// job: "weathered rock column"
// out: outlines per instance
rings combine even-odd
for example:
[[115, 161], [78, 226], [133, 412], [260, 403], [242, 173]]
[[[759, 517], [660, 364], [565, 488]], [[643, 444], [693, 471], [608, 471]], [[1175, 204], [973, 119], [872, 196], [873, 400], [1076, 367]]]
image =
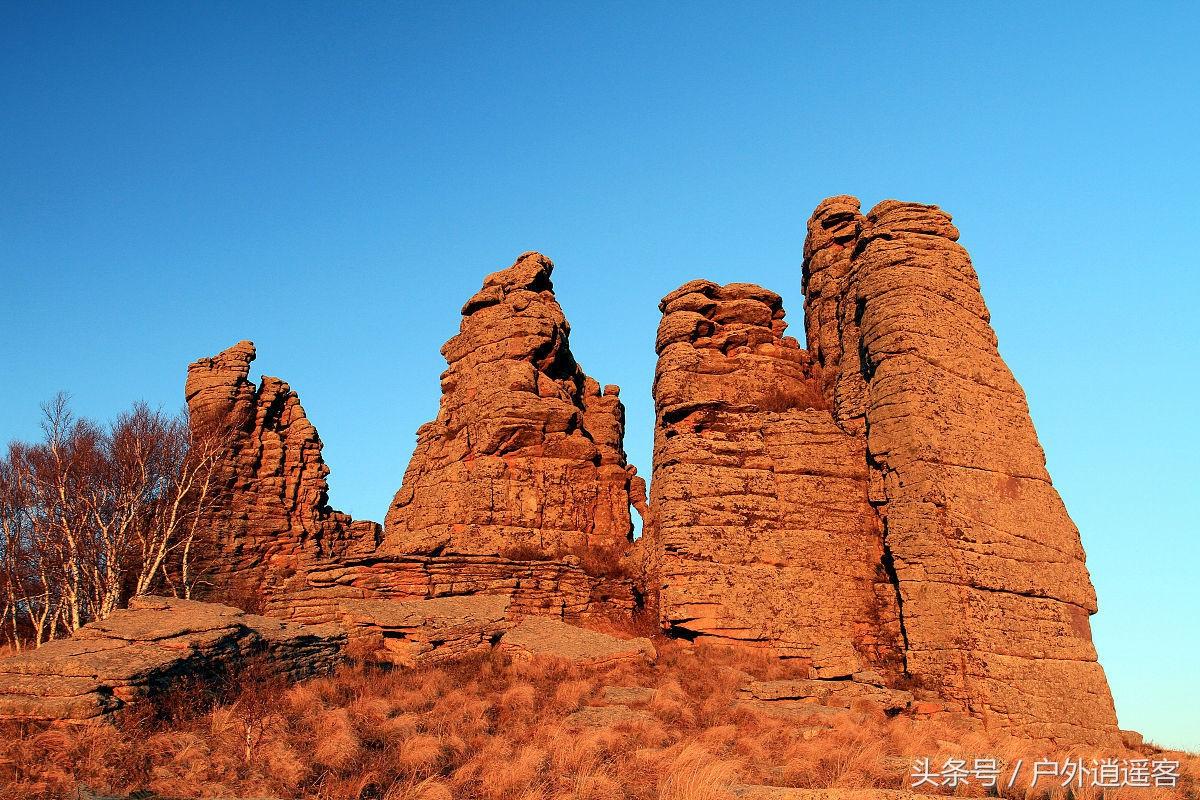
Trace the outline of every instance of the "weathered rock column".
[[525, 253], [510, 267], [486, 277], [483, 288], [463, 305], [461, 331], [441, 348], [449, 366], [442, 376], [442, 396], [438, 418], [420, 427], [417, 447], [387, 516], [380, 553], [515, 554], [520, 556], [557, 557], [571, 553], [617, 559], [629, 545], [632, 530], [630, 489], [635, 470], [627, 464], [622, 445], [624, 414], [616, 386], [602, 387], [575, 362], [568, 343], [570, 328], [552, 291], [552, 261], [537, 253]]
[[220, 436], [226, 453], [214, 491], [217, 503], [199, 529], [210, 540], [197, 543], [197, 571], [202, 574], [201, 591], [259, 611], [296, 576], [314, 559], [339, 555], [356, 539], [374, 540], [377, 524], [357, 521], [328, 506], [328, 469], [322, 458], [320, 437], [288, 383], [265, 375], [259, 387], [248, 380], [250, 365], [255, 357], [254, 343], [243, 341], [213, 357], [200, 359], [189, 366], [185, 392], [194, 432]]
[[814, 677], [845, 677], [864, 670], [899, 672], [899, 633], [894, 591], [882, 568], [882, 538], [866, 496], [867, 471], [861, 440], [838, 429], [824, 405], [820, 382], [805, 351], [788, 335], [780, 297], [751, 283], [722, 286], [706, 281], [693, 281], [664, 297], [657, 346], [659, 357], [654, 388], [657, 414], [651, 503], [662, 620], [678, 634], [762, 647], [782, 656], [808, 661]]
[[[836, 374], [827, 385], [838, 423], [849, 432], [865, 431], [873, 501], [882, 519], [887, 559], [899, 592], [908, 671], [986, 722], [1026, 737], [1078, 742], [1108, 740], [1116, 731], [1112, 698], [1091, 641], [1088, 617], [1097, 610], [1078, 532], [1051, 483], [1022, 391], [1000, 356], [975, 272], [949, 216], [936, 207], [887, 200], [859, 218], [852, 198], [834, 198], [820, 205], [810, 224], [805, 272], [810, 293], [806, 309], [818, 322], [809, 327], [809, 348], [838, 358], [825, 369]], [[831, 290], [838, 293], [836, 326], [830, 322]]]

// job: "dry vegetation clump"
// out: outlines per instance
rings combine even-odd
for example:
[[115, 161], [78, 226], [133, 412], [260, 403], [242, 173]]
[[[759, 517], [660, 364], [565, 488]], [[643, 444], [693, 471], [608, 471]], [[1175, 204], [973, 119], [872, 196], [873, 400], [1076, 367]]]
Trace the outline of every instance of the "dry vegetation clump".
[[[497, 651], [434, 667], [391, 669], [356, 663], [329, 677], [291, 686], [245, 677], [216, 698], [185, 689], [150, 713], [123, 716], [114, 726], [14, 726], [0, 733], [0, 799], [73, 798], [79, 786], [120, 795], [143, 789], [175, 797], [263, 797], [368, 800], [717, 800], [736, 782], [801, 787], [908, 787], [913, 758], [926, 757], [938, 765], [947, 757], [995, 756], [1006, 761], [1065, 756], [992, 740], [968, 727], [864, 712], [782, 718], [736, 704], [737, 689], [748, 674], [760, 680], [793, 677], [796, 667], [769, 657], [661, 641], [658, 665], [631, 662], [597, 670], [550, 660], [512, 662]], [[634, 707], [644, 712], [607, 728], [580, 725], [570, 716], [589, 705], [601, 705], [605, 687], [646, 687], [654, 692]], [[1109, 791], [1104, 797], [1144, 800], [1183, 796], [1200, 786], [1200, 758], [1184, 756], [1184, 786], [1175, 792], [1144, 790]], [[1027, 781], [999, 793], [1005, 798], [1068, 797], [1066, 793], [1027, 792]], [[981, 796], [987, 792], [972, 786], [921, 792]], [[1069, 797], [1099, 799], [1099, 793], [1085, 788]]]

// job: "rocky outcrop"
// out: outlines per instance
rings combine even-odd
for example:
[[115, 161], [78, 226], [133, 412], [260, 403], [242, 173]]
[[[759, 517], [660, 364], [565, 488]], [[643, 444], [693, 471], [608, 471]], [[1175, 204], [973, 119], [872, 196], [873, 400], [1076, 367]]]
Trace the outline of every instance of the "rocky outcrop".
[[360, 654], [369, 653], [373, 659], [404, 666], [444, 661], [490, 648], [511, 625], [508, 615], [509, 598], [502, 595], [466, 595], [414, 601], [374, 600], [346, 601], [339, 604], [343, 623]]
[[269, 598], [267, 612], [281, 617], [309, 621], [337, 620], [344, 600], [414, 600], [471, 595], [508, 597], [510, 613], [515, 616], [537, 615], [575, 622], [631, 619], [637, 605], [628, 578], [592, 574], [585, 570], [575, 555], [553, 560], [518, 560], [495, 556], [467, 555], [372, 555], [363, 557], [329, 560], [315, 565], [304, 575], [304, 585], [287, 594]]
[[627, 465], [622, 446], [624, 414], [616, 386], [602, 387], [579, 368], [568, 346], [569, 326], [553, 294], [551, 261], [538, 253], [525, 253], [511, 267], [487, 276], [482, 289], [465, 303], [460, 331], [441, 348], [449, 366], [442, 377], [442, 396], [438, 418], [420, 428], [416, 450], [386, 518], [381, 552], [436, 554], [527, 554], [542, 557], [587, 552], [615, 560], [631, 542], [630, 491], [634, 470]]
[[846, 678], [869, 669], [892, 685], [902, 676], [936, 695], [947, 713], [966, 711], [991, 726], [1028, 738], [1075, 742], [1111, 742], [1117, 732], [1111, 697], [1090, 639], [1088, 616], [1097, 609], [1077, 532], [1050, 481], [1022, 391], [1000, 357], [974, 270], [948, 215], [935, 207], [887, 201], [863, 217], [854, 198], [836, 196], [820, 204], [809, 225], [803, 274], [807, 351], [786, 335], [779, 297], [757, 286], [693, 281], [663, 299], [654, 394], [658, 418], [649, 517], [662, 621], [677, 635], [757, 645], [808, 662], [812, 679]]
[[642, 637], [623, 639], [603, 633], [574, 626], [544, 617], [527, 617], [519, 622], [498, 641], [501, 649], [516, 660], [527, 660], [540, 656], [562, 659], [573, 663], [596, 666], [625, 661], [653, 660], [658, 656], [650, 639]]
[[838, 426], [850, 435], [863, 434], [871, 498], [882, 526], [885, 561], [897, 591], [902, 622], [906, 671], [988, 724], [1026, 737], [1072, 741], [1110, 741], [1117, 728], [1112, 700], [1090, 636], [1089, 615], [1097, 610], [1078, 533], [1051, 482], [1023, 393], [1000, 356], [975, 272], [948, 214], [935, 207], [887, 200], [862, 217], [855, 199], [841, 196], [823, 202], [810, 221], [805, 263], [809, 348], [823, 368], [825, 391]]
[[243, 341], [213, 357], [200, 359], [189, 366], [185, 394], [194, 433], [218, 440], [225, 455], [215, 492], [216, 504], [199, 528], [212, 538], [197, 549], [198, 587], [212, 587], [218, 594], [245, 607], [260, 608], [267, 599], [284, 591], [288, 581], [314, 559], [342, 555], [351, 541], [376, 539], [377, 524], [357, 521], [328, 506], [328, 468], [321, 457], [322, 443], [313, 424], [308, 420], [295, 392], [283, 380], [264, 376], [258, 386], [247, 379], [255, 353], [254, 343]]
[[340, 620], [342, 600], [420, 600], [466, 594], [507, 597], [515, 615], [540, 614], [571, 621], [632, 616], [641, 596], [631, 580], [620, 576], [621, 560], [631, 543], [630, 495], [645, 509], [645, 485], [626, 462], [622, 446], [624, 414], [615, 385], [602, 389], [575, 363], [568, 344], [569, 327], [551, 291], [549, 259], [528, 253], [512, 267], [487, 278], [483, 290], [465, 304], [462, 331], [442, 348], [447, 360], [440, 417], [420, 429], [417, 449], [389, 515], [386, 538], [375, 523], [355, 521], [330, 507], [320, 438], [287, 383], [268, 377], [257, 387], [247, 378], [255, 347], [247, 341], [190, 366], [186, 390], [194, 433], [219, 437], [225, 453], [215, 507], [200, 524], [209, 540], [195, 559], [211, 595], [271, 615], [307, 623]]
[[151, 700], [179, 685], [179, 680], [220, 682], [253, 667], [268, 675], [298, 680], [329, 672], [340, 663], [347, 636], [341, 628], [331, 625], [303, 626], [245, 613], [229, 606], [157, 597], [136, 597], [127, 609], [115, 611], [108, 619], [82, 626], [71, 638], [53, 641], [33, 650], [0, 659], [0, 719], [79, 721], [103, 717], [142, 701]]
[[[190, 367], [187, 391], [194, 426], [226, 435], [230, 456], [209, 529], [217, 533], [210, 582], [253, 597], [272, 616], [301, 621], [343, 620], [402, 662], [469, 652], [524, 617], [502, 640], [516, 654], [535, 653], [556, 635], [544, 625], [630, 618], [645, 605], [675, 637], [757, 647], [799, 662], [799, 673], [837, 686], [806, 685], [805, 691], [890, 692], [900, 685], [919, 687], [925, 713], [967, 714], [1022, 737], [1071, 743], [1116, 741], [1112, 699], [1090, 639], [1089, 615], [1097, 609], [1077, 532], [1051, 483], [1022, 391], [1000, 357], [976, 275], [949, 216], [935, 207], [887, 201], [864, 216], [852, 197], [823, 201], [810, 221], [804, 256], [806, 350], [787, 334], [781, 297], [753, 284], [693, 281], [664, 297], [656, 346], [654, 471], [650, 495], [623, 452], [624, 413], [616, 386], [603, 387], [583, 372], [568, 348], [569, 327], [552, 291], [550, 260], [531, 252], [494, 274], [463, 307], [460, 332], [441, 349], [447, 362], [438, 417], [420, 428], [417, 446], [382, 529], [331, 510], [319, 439], [287, 383], [266, 377], [258, 387], [247, 380], [254, 347], [246, 342]], [[644, 540], [631, 544], [631, 505], [644, 518]], [[474, 603], [500, 612], [463, 616], [458, 606]]]
[[794, 338], [784, 335], [786, 325], [780, 296], [754, 285], [692, 281], [663, 298], [654, 393], [657, 417], [651, 502], [661, 617], [676, 635], [763, 646], [782, 656], [808, 661], [814, 677], [845, 677], [869, 667], [896, 672], [900, 666], [900, 636], [895, 595], [884, 570], [881, 531], [867, 500], [867, 471], [861, 440], [839, 429], [826, 409], [818, 372]]
[[739, 704], [775, 713], [810, 711], [817, 707], [863, 710], [869, 709], [891, 714], [909, 709], [915, 699], [908, 691], [890, 689], [850, 680], [797, 680], [752, 681], [739, 689]]

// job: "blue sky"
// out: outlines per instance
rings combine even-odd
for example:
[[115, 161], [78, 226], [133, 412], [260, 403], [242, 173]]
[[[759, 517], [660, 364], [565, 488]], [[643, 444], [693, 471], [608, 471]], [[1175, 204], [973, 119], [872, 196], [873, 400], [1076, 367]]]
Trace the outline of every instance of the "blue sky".
[[756, 282], [780, 292], [802, 339], [800, 264], [805, 219], [823, 197], [840, 193], [937, 203], [953, 213], [980, 274], [1004, 355], [1026, 390], [1055, 481], [1081, 530], [1102, 610], [1092, 623], [1122, 723], [1164, 743], [1200, 749], [1200, 616], [1196, 396], [1200, 207], [1200, 14], [1186, 3], [1140, 8], [1122, 4], [602, 4], [581, 12], [561, 3], [422, 4], [0, 3], [0, 286], [7, 301], [0, 326], [0, 439], [35, 435], [39, 402], [66, 388], [82, 413], [105, 418], [137, 399], [178, 408], [186, 363], [248, 337], [259, 346], [258, 369], [292, 382], [326, 443], [334, 506], [381, 520], [414, 446], [416, 427], [436, 414], [441, 344], [458, 329], [457, 309], [487, 274], [533, 248], [555, 259], [557, 294], [573, 326], [572, 348], [590, 375], [624, 387], [630, 459], [648, 476], [653, 415], [649, 394], [658, 298], [692, 277]]

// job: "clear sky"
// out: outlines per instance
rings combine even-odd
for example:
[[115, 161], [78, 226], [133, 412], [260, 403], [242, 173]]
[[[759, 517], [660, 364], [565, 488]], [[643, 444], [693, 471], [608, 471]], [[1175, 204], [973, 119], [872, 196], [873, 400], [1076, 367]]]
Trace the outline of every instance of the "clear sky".
[[649, 475], [656, 302], [689, 278], [756, 282], [780, 292], [802, 339], [800, 267], [805, 220], [822, 197], [849, 192], [869, 205], [889, 197], [940, 204], [954, 215], [980, 274], [1004, 355], [1026, 390], [1055, 481], [1081, 530], [1102, 609], [1092, 624], [1122, 722], [1163, 743], [1200, 749], [1200, 635], [1197, 329], [1200, 215], [1200, 17], [1193, 4], [781, 3], [597, 4], [581, 13], [570, 3], [4, 3], [0, 11], [0, 439], [35, 435], [39, 402], [66, 388], [82, 413], [106, 419], [135, 399], [180, 408], [186, 363], [248, 337], [259, 346], [257, 369], [290, 381], [325, 441], [335, 507], [380, 521], [413, 449], [416, 427], [436, 414], [441, 344], [457, 330], [459, 307], [487, 274], [533, 248], [554, 258], [557, 294], [573, 326], [572, 349], [591, 376], [624, 387], [630, 459]]

